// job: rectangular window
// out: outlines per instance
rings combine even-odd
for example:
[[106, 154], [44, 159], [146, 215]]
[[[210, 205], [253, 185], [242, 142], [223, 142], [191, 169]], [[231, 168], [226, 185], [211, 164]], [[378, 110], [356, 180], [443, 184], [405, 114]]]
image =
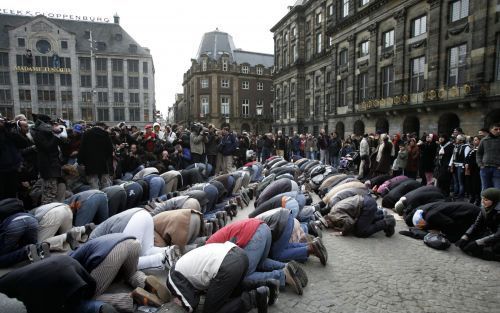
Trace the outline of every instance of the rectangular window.
[[18, 47], [25, 47], [25, 38], [18, 38]]
[[297, 36], [297, 31], [296, 27], [292, 27], [291, 31], [291, 35], [295, 37]]
[[262, 91], [264, 89], [263, 86], [263, 82], [257, 82], [257, 90]]
[[65, 50], [68, 49], [68, 42], [66, 40], [62, 40], [60, 43], [61, 45], [61, 49]]
[[148, 89], [149, 87], [149, 81], [148, 77], [143, 77], [143, 89]]
[[107, 108], [99, 108], [97, 109], [98, 119], [100, 121], [109, 121], [109, 109]]
[[423, 91], [424, 89], [424, 78], [425, 60], [425, 56], [415, 58], [411, 60], [411, 76], [410, 89], [411, 93], [418, 93]]
[[339, 100], [338, 105], [341, 106], [346, 106], [347, 104], [347, 79], [343, 79], [339, 81]]
[[147, 107], [149, 103], [149, 93], [143, 93], [143, 100], [144, 106], [146, 106]]
[[249, 72], [249, 67], [245, 65], [241, 67], [241, 72], [244, 74], [248, 74]]
[[202, 62], [202, 71], [207, 71], [207, 60], [204, 59]]
[[249, 89], [249, 81], [242, 81], [242, 89]]
[[311, 58], [311, 40], [307, 40], [306, 43], [305, 54], [306, 52], [306, 59], [308, 62]]
[[263, 75], [263, 68], [261, 67], [257, 67], [256, 69], [257, 75]]
[[25, 73], [19, 72], [17, 73], [18, 83], [20, 85], [30, 85], [30, 73]]
[[80, 86], [83, 87], [91, 87], [91, 76], [89, 75], [81, 75], [80, 78]]
[[291, 100], [289, 109], [290, 113], [290, 118], [295, 118], [295, 101], [293, 100]]
[[113, 96], [114, 103], [120, 103], [120, 104], [124, 102], [124, 98], [123, 93], [119, 92], [114, 92]]
[[0, 72], [0, 85], [10, 85], [10, 77], [9, 72]]
[[369, 3], [371, 1], [369, 0], [360, 0], [360, 6], [363, 6]]
[[295, 44], [294, 43], [291, 47], [292, 53], [293, 62], [296, 62], [298, 58], [298, 46]]
[[41, 73], [37, 73], [36, 76], [37, 81], [37, 85], [44, 86], [53, 86], [55, 85], [54, 74]]
[[283, 66], [287, 66], [288, 64], [288, 54], [286, 49], [284, 50], [283, 51], [283, 63], [282, 61]]
[[304, 113], [305, 117], [310, 117], [311, 114], [310, 109], [310, 98], [309, 98], [305, 99]]
[[148, 62], [143, 62], [143, 73], [146, 74], [150, 71], [149, 70]]
[[230, 112], [229, 107], [230, 100], [229, 97], [221, 97], [221, 114], [224, 116], [229, 116]]
[[361, 73], [358, 77], [358, 103], [360, 103], [368, 98], [368, 73], [364, 72], [366, 73]]
[[64, 102], [71, 102], [73, 99], [72, 95], [72, 91], [68, 90], [69, 91], [61, 91], [61, 101]]
[[79, 58], [80, 70], [83, 71], [90, 71], [91, 69], [91, 61], [89, 57], [81, 57]]
[[342, 15], [342, 17], [347, 17], [349, 14], [349, 6], [350, 0], [343, 0]]
[[129, 73], [138, 73], [139, 71], [139, 61], [137, 60], [127, 60], [128, 69], [127, 67], [127, 69]]
[[420, 35], [426, 33], [426, 22], [427, 18], [426, 15], [424, 15], [422, 16], [417, 18], [412, 21], [412, 37], [415, 37]]
[[123, 108], [113, 108], [114, 121], [120, 122], [118, 121], [124, 121], [125, 119], [125, 109]]
[[98, 98], [98, 102], [101, 103], [108, 103], [108, 92], [98, 92], [97, 94]]
[[382, 93], [382, 98], [392, 97], [393, 95], [394, 83], [394, 67], [392, 65], [382, 68], [382, 90], [381, 95]]
[[121, 59], [112, 59], [112, 71], [115, 72], [123, 72], [123, 60]]
[[12, 101], [11, 91], [9, 90], [2, 89], [1, 91], [0, 89], [0, 102], [8, 102]]
[[204, 78], [205, 79], [200, 79], [200, 84], [202, 89], [208, 88], [208, 79]]
[[222, 71], [228, 71], [228, 61], [224, 59], [223, 61], [222, 59]]
[[326, 109], [329, 113], [331, 110], [331, 94], [329, 93], [325, 95], [325, 111]]
[[133, 103], [138, 104], [139, 102], [139, 93], [129, 93], [129, 103]]
[[7, 67], [9, 66], [8, 53], [0, 53], [0, 67]]
[[96, 71], [106, 72], [107, 70], [107, 59], [105, 58], [98, 58], [94, 61], [96, 61]]
[[97, 87], [100, 88], [106, 88], [108, 87], [108, 83], [107, 76], [103, 75], [97, 75]]
[[362, 42], [361, 42], [359, 46], [359, 57], [363, 57], [369, 55], [369, 41], [367, 40]]
[[315, 87], [318, 88], [321, 86], [321, 79], [320, 75], [316, 75], [318, 76], [315, 76]]
[[82, 102], [84, 102], [88, 103], [92, 102], [92, 93], [90, 92], [82, 92], [81, 94], [82, 98]]
[[249, 100], [247, 99], [243, 99], [242, 102], [242, 111], [241, 113], [243, 117], [248, 117], [249, 115]]
[[383, 48], [387, 48], [395, 46], [394, 45], [394, 30], [389, 30], [391, 31], [384, 32], [383, 35]]
[[59, 75], [60, 79], [60, 82], [61, 86], [71, 86], [72, 84], [72, 78], [71, 74], [61, 74]]
[[221, 87], [224, 88], [229, 88], [230, 84], [229, 85], [229, 80], [227, 79], [222, 79], [221, 82]]
[[467, 44], [461, 44], [463, 45], [456, 46], [449, 49], [448, 58], [449, 59], [448, 64], [448, 86], [461, 86], [465, 81], [466, 62], [467, 54]]
[[19, 91], [19, 95], [20, 101], [31, 101], [31, 90], [26, 90], [20, 89]]
[[144, 121], [147, 122], [149, 121], [149, 109], [144, 109]]
[[342, 66], [346, 66], [348, 63], [348, 49], [342, 49], [339, 54], [339, 65]]
[[322, 51], [322, 34], [320, 33], [316, 35], [316, 53], [321, 53]]
[[321, 13], [317, 13], [316, 16], [316, 25], [320, 25], [322, 22], [322, 13], [320, 12]]
[[56, 99], [54, 90], [38, 90], [38, 100], [41, 101], [55, 101]]
[[67, 57], [61, 57], [60, 60], [60, 67], [63, 68], [71, 68], [71, 59]]
[[458, 0], [460, 1], [455, 1], [450, 4], [450, 14], [451, 22], [457, 21], [468, 16], [469, 14], [469, 0]]
[[32, 60], [31, 58], [31, 63], [29, 62], [27, 57], [24, 55], [16, 55], [16, 65], [19, 66], [32, 66]]
[[82, 119], [86, 121], [90, 121], [94, 120], [93, 115], [93, 109], [91, 108], [81, 108], [81, 115]]
[[307, 79], [305, 82], [305, 89], [307, 90], [311, 88], [310, 79]]
[[328, 17], [333, 16], [333, 4], [329, 4], [327, 8], [327, 15], [330, 16]]
[[205, 115], [209, 114], [209, 98], [207, 97], [202, 97], [201, 100], [201, 114], [203, 114], [203, 116], [207, 116]]
[[115, 88], [123, 88], [124, 86], [124, 81], [123, 76], [113, 76], [112, 79], [112, 83], [113, 83], [112, 87]]
[[321, 97], [320, 96], [316, 96], [315, 98], [314, 109], [314, 115], [316, 116], [320, 116]]
[[139, 78], [137, 77], [128, 77], [128, 88], [131, 89], [139, 89]]
[[330, 71], [329, 70], [326, 74], [326, 82], [328, 83], [332, 82], [331, 81], [332, 72]]
[[140, 108], [129, 108], [129, 120], [132, 121], [140, 121]]

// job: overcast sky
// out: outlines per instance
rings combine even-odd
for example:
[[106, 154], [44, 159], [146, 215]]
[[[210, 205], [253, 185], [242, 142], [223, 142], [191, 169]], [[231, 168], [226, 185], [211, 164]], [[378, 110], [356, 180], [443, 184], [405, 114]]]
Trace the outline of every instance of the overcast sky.
[[64, 0], [48, 0], [44, 1], [24, 0], [2, 0], [0, 8], [5, 9], [39, 11], [55, 13], [92, 16], [112, 18], [115, 12], [120, 16], [120, 24], [139, 44], [150, 48], [154, 60], [156, 72], [156, 94], [157, 108], [166, 114], [168, 107], [172, 105], [175, 99], [175, 93], [182, 93], [182, 79], [184, 72], [188, 70], [191, 64], [190, 60], [195, 57], [203, 34], [217, 28], [232, 35], [236, 48], [256, 52], [273, 53], [273, 35], [269, 30], [288, 12], [287, 6], [292, 5], [296, 0], [200, 0], [162, 1], [144, 0], [140, 1], [122, 0], [84, 0], [80, 1]]

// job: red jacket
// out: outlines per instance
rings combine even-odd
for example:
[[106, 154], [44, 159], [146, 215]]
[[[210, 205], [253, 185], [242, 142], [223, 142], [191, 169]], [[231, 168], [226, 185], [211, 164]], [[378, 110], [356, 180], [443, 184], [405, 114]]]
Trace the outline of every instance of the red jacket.
[[264, 221], [260, 220], [261, 219], [250, 218], [233, 223], [222, 228], [215, 233], [207, 240], [206, 244], [215, 243], [223, 243], [228, 241], [232, 241], [232, 237], [236, 239], [235, 244], [241, 248], [244, 248], [252, 238], [257, 229]]

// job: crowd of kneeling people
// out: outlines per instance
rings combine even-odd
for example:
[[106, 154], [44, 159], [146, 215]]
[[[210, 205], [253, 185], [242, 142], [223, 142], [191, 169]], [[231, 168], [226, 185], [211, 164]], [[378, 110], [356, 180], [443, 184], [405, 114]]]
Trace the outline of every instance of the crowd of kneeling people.
[[[356, 176], [338, 172], [335, 168], [315, 160], [297, 157], [289, 162], [280, 157], [271, 157], [263, 163], [251, 162], [228, 174], [210, 177], [203, 163], [182, 171], [169, 171], [160, 175], [155, 168], [145, 168], [128, 181], [115, 181], [115, 185], [99, 190], [89, 190], [75, 194], [64, 201], [45, 204], [26, 213], [22, 201], [12, 198], [0, 201], [0, 241], [0, 267], [13, 269], [0, 278], [0, 292], [23, 302], [29, 312], [134, 312], [137, 306], [161, 306], [171, 300], [189, 312], [201, 309], [205, 312], [246, 312], [256, 308], [261, 313], [276, 302], [280, 289], [287, 288], [301, 296], [309, 278], [302, 266], [312, 256], [324, 266], [328, 264], [328, 253], [322, 241], [322, 230], [328, 228], [361, 238], [383, 231], [388, 238], [394, 235], [396, 222], [392, 211], [402, 216], [409, 228], [400, 234], [421, 239], [431, 248], [446, 249], [453, 242], [467, 254], [489, 260], [500, 260], [500, 189], [490, 188], [482, 191], [482, 207], [465, 202], [446, 202], [442, 190], [433, 186], [421, 186], [420, 182], [408, 177], [383, 175], [360, 181]], [[113, 293], [108, 290], [112, 282], [122, 279], [133, 288], [133, 292]], [[253, 199], [254, 210], [246, 218], [231, 222], [241, 209], [247, 207]], [[156, 270], [168, 272], [166, 281], [162, 281], [152, 273]], [[313, 191], [322, 199], [313, 204]]]

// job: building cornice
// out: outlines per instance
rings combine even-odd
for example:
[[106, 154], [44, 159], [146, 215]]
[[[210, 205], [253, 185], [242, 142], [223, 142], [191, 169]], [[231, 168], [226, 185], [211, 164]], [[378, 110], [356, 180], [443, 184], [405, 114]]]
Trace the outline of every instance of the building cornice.
[[366, 7], [352, 15], [337, 22], [336, 20], [329, 22], [326, 31], [326, 36], [330, 36], [339, 31], [345, 28], [358, 22], [362, 19], [369, 16], [372, 13], [388, 3], [390, 0], [379, 0], [375, 1]]

